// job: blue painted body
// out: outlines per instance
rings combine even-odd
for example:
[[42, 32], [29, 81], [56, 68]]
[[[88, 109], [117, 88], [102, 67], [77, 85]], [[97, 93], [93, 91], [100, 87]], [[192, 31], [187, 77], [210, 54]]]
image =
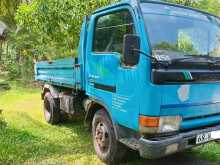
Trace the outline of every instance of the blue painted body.
[[[36, 80], [55, 85], [79, 89], [85, 91], [86, 95], [100, 102], [106, 106], [112, 118], [113, 122], [119, 124], [137, 131], [139, 130], [139, 115], [152, 116], [174, 116], [179, 115], [183, 117], [183, 121], [181, 125], [181, 129], [190, 129], [202, 126], [207, 126], [213, 124], [220, 123], [220, 84], [218, 83], [190, 84], [190, 83], [182, 85], [156, 85], [151, 82], [151, 66], [150, 59], [145, 56], [141, 56], [139, 64], [133, 68], [125, 68], [121, 66], [119, 53], [106, 54], [98, 55], [92, 51], [93, 35], [95, 24], [95, 19], [101, 15], [123, 9], [129, 9], [132, 14], [135, 24], [136, 32], [141, 38], [141, 50], [149, 54], [151, 51], [147, 32], [146, 31], [144, 20], [136, 2], [134, 1], [126, 1], [109, 7], [98, 10], [92, 14], [88, 23], [84, 20], [80, 37], [78, 60], [81, 68], [75, 67], [75, 62], [74, 58], [53, 61], [51, 65], [47, 62], [40, 62], [36, 64]], [[93, 83], [98, 83], [116, 87], [116, 92], [114, 93], [95, 88]], [[183, 89], [186, 96], [181, 96], [180, 94]]]

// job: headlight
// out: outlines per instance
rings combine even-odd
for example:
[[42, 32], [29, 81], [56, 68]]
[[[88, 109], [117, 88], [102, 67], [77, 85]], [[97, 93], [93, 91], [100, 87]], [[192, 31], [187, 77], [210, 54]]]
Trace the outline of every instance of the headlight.
[[182, 118], [179, 116], [170, 116], [158, 117], [154, 117], [140, 116], [139, 119], [139, 128], [141, 133], [146, 133], [150, 134], [157, 133], [166, 133], [178, 131], [180, 127], [181, 121], [182, 123]]

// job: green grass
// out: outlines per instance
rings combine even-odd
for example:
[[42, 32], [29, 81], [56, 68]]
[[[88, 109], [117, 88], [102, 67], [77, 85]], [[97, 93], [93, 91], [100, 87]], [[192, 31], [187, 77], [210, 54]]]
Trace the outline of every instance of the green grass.
[[[42, 110], [42, 103], [40, 97], [40, 90], [25, 88], [23, 86], [19, 86], [15, 83], [12, 83], [12, 89], [9, 91], [0, 92], [0, 109], [4, 110], [0, 118], [0, 164], [32, 164], [53, 165], [57, 164], [96, 165], [102, 165], [101, 161], [96, 156], [94, 152], [90, 134], [84, 127], [82, 121], [75, 121], [55, 126], [51, 126], [44, 121]], [[220, 144], [212, 143], [193, 150], [188, 153], [184, 153], [187, 155], [193, 155], [199, 158], [206, 159], [220, 163]], [[146, 164], [146, 160], [139, 158], [136, 153], [135, 156], [128, 156], [127, 163], [124, 164]]]
[[101, 164], [93, 152], [92, 145], [90, 141], [90, 135], [86, 129], [83, 126], [82, 122], [77, 121], [56, 126], [47, 125], [43, 119], [42, 106], [39, 90], [30, 90], [21, 88], [15, 89], [14, 86], [11, 90], [0, 95], [0, 107], [3, 111], [3, 116], [4, 120], [1, 122], [0, 133], [0, 164], [68, 164], [78, 164], [79, 160], [81, 164]]

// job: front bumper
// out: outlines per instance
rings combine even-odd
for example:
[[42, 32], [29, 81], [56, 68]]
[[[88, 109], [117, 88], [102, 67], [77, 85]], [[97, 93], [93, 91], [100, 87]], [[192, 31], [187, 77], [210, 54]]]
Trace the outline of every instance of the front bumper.
[[202, 129], [198, 130], [192, 130], [194, 131], [180, 133], [177, 135], [165, 138], [160, 138], [155, 140], [151, 140], [143, 138], [140, 138], [139, 141], [139, 150], [141, 157], [149, 159], [155, 159], [159, 158], [178, 152], [191, 148], [198, 145], [197, 143], [196, 145], [196, 136], [203, 133], [207, 133], [209, 132], [216, 131], [220, 130], [220, 125], [216, 126], [215, 126]]

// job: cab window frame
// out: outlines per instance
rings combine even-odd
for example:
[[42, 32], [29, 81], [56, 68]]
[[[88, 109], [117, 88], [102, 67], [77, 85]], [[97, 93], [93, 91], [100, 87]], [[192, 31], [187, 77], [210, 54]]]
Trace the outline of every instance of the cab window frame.
[[[132, 35], [137, 33], [137, 27], [136, 27], [134, 15], [129, 7], [123, 7], [125, 8], [115, 9], [114, 11], [102, 13], [96, 16], [94, 22], [93, 33], [93, 37], [92, 42], [93, 40], [92, 47], [92, 52], [97, 55], [110, 54], [117, 54], [121, 55], [122, 54], [121, 52], [113, 51], [96, 51], [95, 48], [95, 46], [96, 32], [98, 20], [102, 17], [107, 16], [112, 14], [116, 14], [122, 12], [127, 11], [130, 16], [132, 20], [132, 23], [130, 24], [121, 24], [124, 25], [132, 25], [133, 31]], [[116, 25], [119, 26], [121, 25]], [[122, 48], [123, 50], [123, 47]]]

